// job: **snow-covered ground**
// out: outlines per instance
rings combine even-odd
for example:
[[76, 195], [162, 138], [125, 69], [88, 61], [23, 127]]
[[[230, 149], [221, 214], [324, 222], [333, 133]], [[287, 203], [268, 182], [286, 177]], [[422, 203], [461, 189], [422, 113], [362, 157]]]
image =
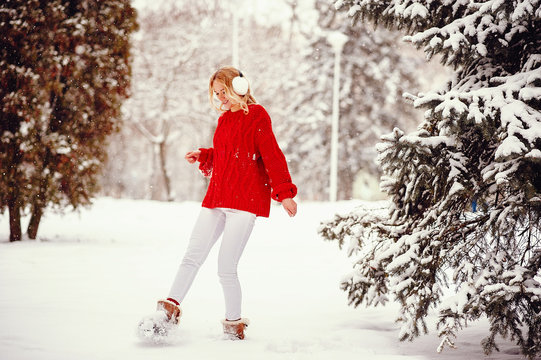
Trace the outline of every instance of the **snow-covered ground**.
[[350, 262], [334, 243], [323, 242], [315, 232], [321, 220], [330, 219], [336, 211], [345, 211], [354, 207], [356, 202], [322, 203], [300, 203], [298, 217], [291, 219], [277, 206], [273, 207], [270, 219], [259, 219], [241, 261], [239, 271], [243, 288], [244, 303], [243, 312], [251, 321], [245, 341], [230, 341], [222, 339], [220, 319], [223, 315], [223, 298], [216, 274], [216, 246], [202, 268], [182, 306], [184, 313], [178, 335], [168, 345], [153, 345], [141, 342], [135, 335], [135, 327], [141, 317], [153, 312], [156, 300], [166, 295], [175, 274], [199, 209], [199, 203], [168, 203], [107, 199], [98, 199], [91, 208], [62, 216], [49, 213], [43, 220], [39, 234], [40, 240], [8, 244], [8, 220], [6, 214], [0, 216], [0, 359], [27, 360], [174, 359], [269, 359], [386, 359], [519, 359], [517, 347], [508, 342], [500, 342], [501, 352], [485, 358], [479, 345], [488, 325], [479, 322], [464, 330], [457, 343], [458, 349], [438, 354], [434, 351], [439, 343], [434, 331], [414, 342], [401, 343], [397, 340], [398, 328], [394, 321], [397, 307], [393, 305], [382, 308], [352, 308], [347, 305], [346, 294], [339, 289], [340, 278], [351, 269]]

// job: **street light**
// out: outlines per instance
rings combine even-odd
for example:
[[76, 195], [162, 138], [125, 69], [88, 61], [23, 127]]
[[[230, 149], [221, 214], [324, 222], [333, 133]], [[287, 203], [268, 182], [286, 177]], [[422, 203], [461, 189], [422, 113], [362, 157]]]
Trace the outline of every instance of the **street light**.
[[235, 68], [239, 69], [239, 36], [238, 32], [239, 24], [239, 18], [238, 11], [233, 11], [233, 21], [232, 48], [232, 64]]
[[337, 31], [328, 33], [327, 40], [332, 46], [334, 53], [334, 68], [333, 91], [332, 121], [331, 140], [330, 179], [329, 196], [330, 202], [335, 202], [337, 199], [337, 183], [338, 161], [338, 139], [339, 117], [339, 102], [340, 80], [340, 66], [342, 49], [348, 39], [346, 35]]

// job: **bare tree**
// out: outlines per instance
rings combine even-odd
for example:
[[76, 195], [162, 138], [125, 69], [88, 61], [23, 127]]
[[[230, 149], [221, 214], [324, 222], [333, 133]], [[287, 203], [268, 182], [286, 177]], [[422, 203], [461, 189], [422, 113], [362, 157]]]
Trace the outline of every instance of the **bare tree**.
[[[197, 181], [198, 173], [180, 161], [185, 150], [198, 146], [209, 146], [215, 116], [209, 109], [206, 86], [208, 75], [223, 58], [212, 54], [221, 46], [225, 46], [222, 38], [211, 33], [185, 30], [200, 26], [213, 28], [213, 6], [201, 3], [195, 6], [181, 8], [175, 5], [168, 8], [146, 13], [139, 18], [140, 29], [134, 40], [134, 55], [132, 89], [132, 96], [123, 106], [125, 126], [109, 150], [115, 154], [103, 181], [109, 185], [107, 195], [171, 201], [175, 199], [196, 199], [204, 191], [205, 181]], [[218, 53], [230, 55], [224, 51]]]

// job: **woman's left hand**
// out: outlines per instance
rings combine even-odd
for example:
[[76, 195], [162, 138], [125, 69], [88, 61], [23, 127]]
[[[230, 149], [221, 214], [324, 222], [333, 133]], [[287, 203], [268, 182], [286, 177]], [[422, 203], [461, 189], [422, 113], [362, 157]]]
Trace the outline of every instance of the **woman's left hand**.
[[286, 198], [281, 202], [284, 209], [288, 214], [290, 217], [294, 217], [296, 215], [297, 211], [297, 203], [291, 198]]
[[201, 151], [199, 150], [195, 150], [197, 151], [192, 151], [188, 152], [185, 156], [185, 159], [191, 164], [192, 164], [199, 160], [200, 154], [201, 156]]

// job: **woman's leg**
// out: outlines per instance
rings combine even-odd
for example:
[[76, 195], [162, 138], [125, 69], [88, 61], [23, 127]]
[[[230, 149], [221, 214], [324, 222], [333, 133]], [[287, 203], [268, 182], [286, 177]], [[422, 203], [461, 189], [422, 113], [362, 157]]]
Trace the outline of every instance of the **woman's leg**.
[[231, 320], [236, 320], [241, 318], [241, 308], [242, 296], [241, 289], [237, 274], [237, 266], [246, 244], [249, 238], [255, 222], [256, 215], [248, 212], [229, 209], [223, 209], [226, 217], [222, 242], [218, 257], [218, 273], [223, 289], [225, 301], [226, 313], [226, 319]]
[[223, 211], [218, 209], [211, 209], [203, 207], [197, 220], [191, 235], [187, 249], [172, 286], [169, 295], [170, 298], [174, 299], [180, 303], [184, 298], [190, 287], [200, 267], [204, 262], [212, 247], [216, 242], [223, 230], [226, 217]]

